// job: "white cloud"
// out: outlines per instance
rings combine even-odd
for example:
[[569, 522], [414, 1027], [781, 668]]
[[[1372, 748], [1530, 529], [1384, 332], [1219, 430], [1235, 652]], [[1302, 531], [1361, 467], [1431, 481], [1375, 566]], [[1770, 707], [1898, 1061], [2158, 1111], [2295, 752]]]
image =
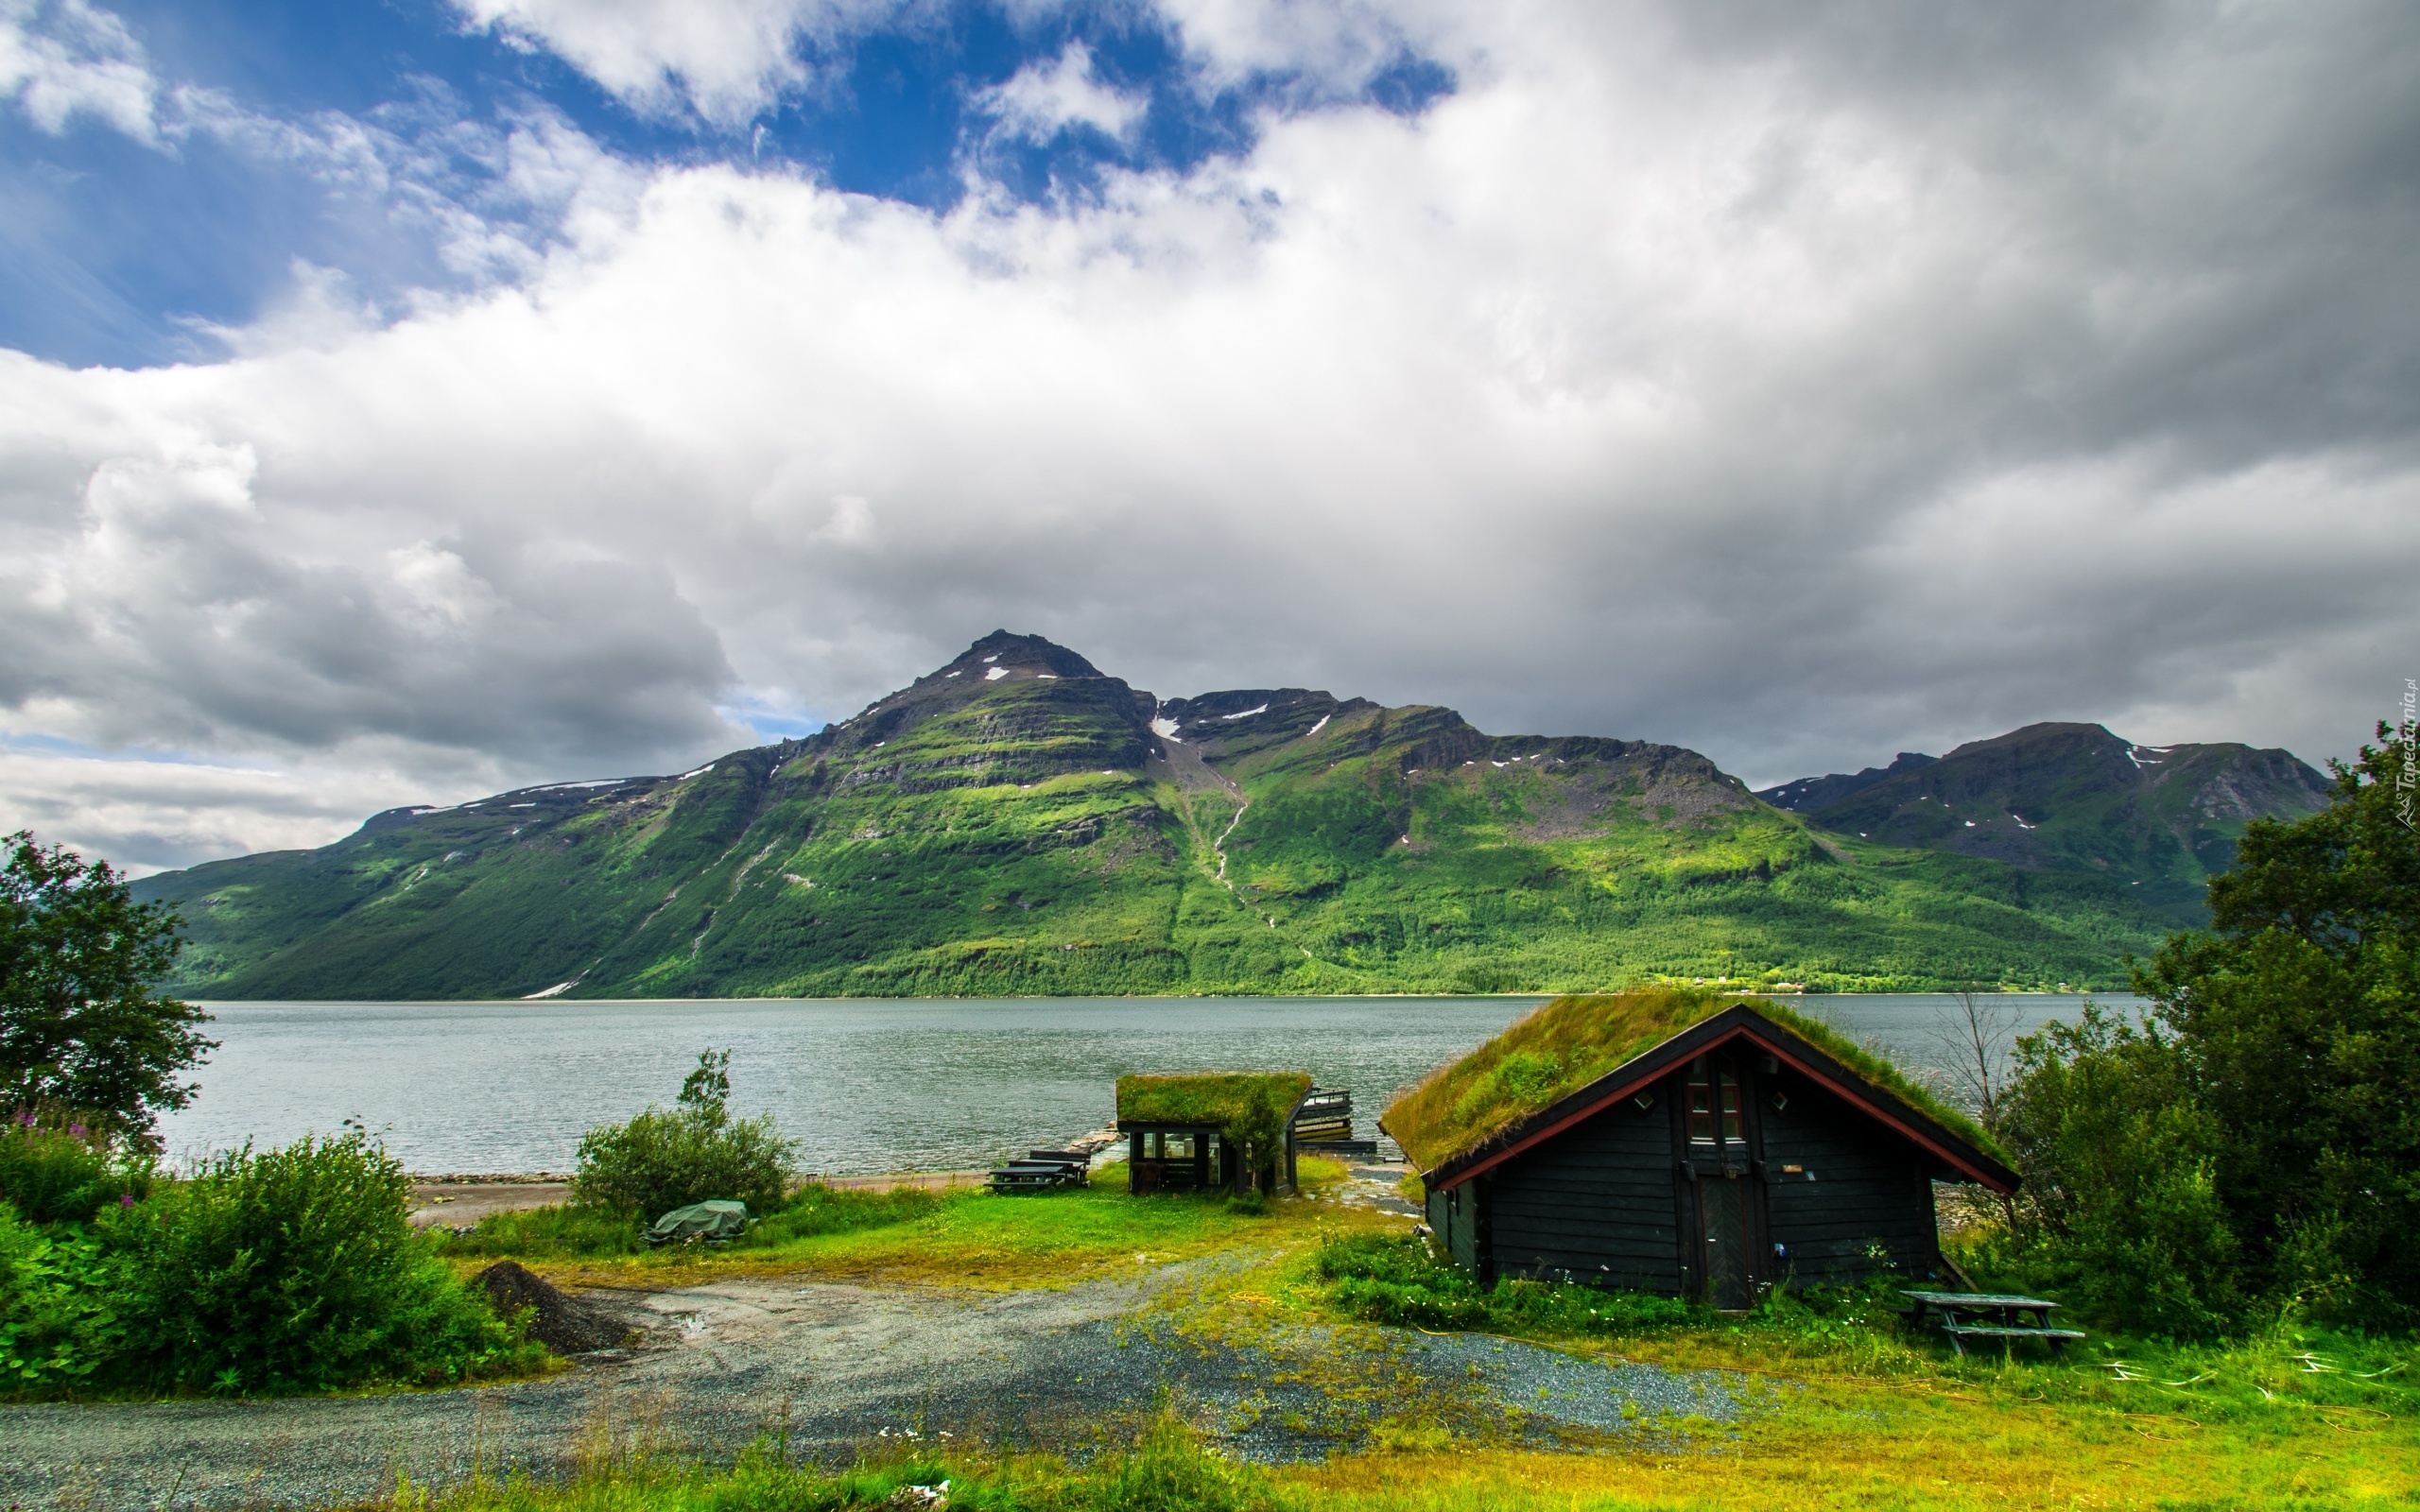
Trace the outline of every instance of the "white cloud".
[[1096, 77], [1092, 54], [1081, 43], [1072, 43], [1051, 62], [1030, 64], [1003, 84], [979, 94], [976, 107], [996, 117], [1003, 131], [1045, 143], [1063, 129], [1073, 126], [1090, 126], [1113, 137], [1122, 137], [1142, 119], [1150, 101], [1141, 95], [1118, 94]]
[[257, 850], [307, 849], [330, 843], [355, 829], [366, 815], [410, 800], [445, 802], [495, 790], [494, 772], [469, 770], [438, 780], [381, 763], [375, 751], [354, 749], [334, 754], [339, 761], [272, 770], [168, 760], [109, 760], [83, 753], [0, 748], [0, 834], [29, 828], [46, 842], [64, 844], [88, 856], [104, 857], [134, 876]]
[[0, 0], [0, 98], [13, 97], [38, 128], [52, 135], [61, 134], [78, 116], [93, 116], [143, 142], [157, 142], [159, 134], [153, 114], [158, 90], [139, 44], [118, 16], [79, 0]]
[[828, 34], [875, 16], [909, 9], [896, 0], [453, 0], [470, 24], [561, 55], [609, 91], [640, 109], [674, 113], [689, 109], [712, 124], [728, 127], [746, 122], [807, 77], [793, 45], [802, 33]]
[[2182, 9], [2158, 25], [2064, 11], [2056, 43], [1938, 49], [1923, 65], [1834, 39], [1858, 8], [1775, 10], [1763, 27], [1723, 31], [1693, 7], [1461, 7], [1427, 34], [1462, 86], [1418, 119], [1338, 108], [1270, 119], [1251, 155], [1183, 175], [1110, 176], [1099, 202], [1045, 211], [974, 198], [945, 217], [723, 166], [629, 169], [556, 132], [566, 232], [530, 253], [513, 285], [428, 304], [385, 328], [323, 323], [216, 365], [119, 374], [0, 359], [0, 703], [15, 734], [335, 771], [571, 777], [692, 765], [737, 739], [716, 708], [855, 709], [996, 627], [1046, 633], [1158, 693], [1289, 683], [1458, 705], [1491, 728], [1640, 735], [1695, 745], [1758, 782], [1840, 768], [2046, 718], [2100, 718], [2140, 741], [2232, 735], [2319, 754], [2346, 748], [2399, 688], [2396, 648], [2420, 644], [2420, 471], [2410, 356], [2420, 330], [2412, 200], [2394, 191], [2416, 110], [2409, 62], [2375, 43], [2392, 4], [2234, 26]]

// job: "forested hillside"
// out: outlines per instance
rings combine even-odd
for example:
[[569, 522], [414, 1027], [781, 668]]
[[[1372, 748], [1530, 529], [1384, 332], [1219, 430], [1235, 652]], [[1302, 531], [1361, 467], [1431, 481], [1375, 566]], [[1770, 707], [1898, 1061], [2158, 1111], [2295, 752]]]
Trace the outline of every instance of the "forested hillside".
[[1489, 736], [1441, 707], [1389, 708], [1300, 689], [1230, 692], [1163, 703], [1046, 641], [1000, 633], [854, 718], [807, 739], [735, 752], [687, 775], [558, 783], [445, 809], [391, 810], [322, 850], [251, 856], [147, 879], [141, 893], [179, 903], [192, 934], [180, 985], [199, 996], [254, 998], [1276, 992], [1562, 990], [1682, 976], [1880, 990], [1962, 983], [2114, 985], [2121, 954], [2156, 946], [2168, 921], [2110, 879], [1822, 833], [1682, 747], [1586, 737]]

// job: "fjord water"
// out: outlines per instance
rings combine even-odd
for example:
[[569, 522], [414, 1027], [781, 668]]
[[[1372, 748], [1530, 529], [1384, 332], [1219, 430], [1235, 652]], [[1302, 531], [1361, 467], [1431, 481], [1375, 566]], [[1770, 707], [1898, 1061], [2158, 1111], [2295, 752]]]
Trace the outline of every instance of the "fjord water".
[[[170, 1155], [182, 1158], [253, 1142], [265, 1146], [360, 1121], [416, 1172], [568, 1171], [581, 1131], [671, 1099], [700, 1048], [731, 1049], [734, 1112], [772, 1112], [785, 1132], [804, 1140], [803, 1165], [828, 1175], [973, 1168], [1028, 1147], [1055, 1145], [1111, 1121], [1114, 1079], [1131, 1071], [1308, 1070], [1322, 1086], [1351, 1088], [1364, 1137], [1393, 1092], [1489, 1038], [1543, 998], [1452, 997], [907, 1000], [572, 1001], [481, 1003], [231, 1003], [208, 1005], [220, 1046], [201, 1070], [193, 1106], [164, 1123]], [[1791, 1004], [1919, 1073], [1947, 1060], [1941, 1036], [1958, 1001], [1945, 995], [1807, 997]], [[2026, 1030], [2077, 1012], [2083, 998], [2027, 994], [1979, 998]], [[2096, 999], [2131, 1009], [2132, 998]]]

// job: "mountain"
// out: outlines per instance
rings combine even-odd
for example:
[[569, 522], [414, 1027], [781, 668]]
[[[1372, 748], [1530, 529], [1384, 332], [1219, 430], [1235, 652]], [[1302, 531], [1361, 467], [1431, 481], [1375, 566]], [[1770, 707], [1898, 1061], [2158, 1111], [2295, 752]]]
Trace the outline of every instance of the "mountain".
[[1819, 833], [1801, 816], [1768, 805], [1697, 752], [1635, 740], [1487, 735], [1443, 707], [1389, 707], [1305, 689], [1241, 690], [1161, 701], [1048, 641], [1004, 632], [814, 737], [735, 752], [684, 774], [547, 783], [453, 807], [391, 809], [324, 849], [248, 856], [145, 879], [137, 892], [177, 903], [190, 926], [180, 988], [194, 996], [256, 999], [1554, 990], [1679, 976], [1883, 989], [1968, 982], [2113, 982], [2120, 954], [2155, 945], [2167, 921], [2105, 878]]
[[2043, 723], [1959, 747], [1940, 759], [1905, 752], [1888, 768], [1796, 782], [1762, 791], [1759, 798], [1805, 815], [1821, 830], [1907, 847], [2006, 862], [2023, 868], [2088, 871], [2125, 884], [2150, 904], [2184, 922], [2203, 923], [2206, 877], [2228, 868], [2245, 826], [2253, 817], [2298, 818], [2331, 801], [2326, 779], [2286, 750], [2227, 743], [2149, 747], [2130, 743], [2097, 724]]
[[1940, 758], [1917, 752], [1900, 752], [1888, 767], [1867, 767], [1854, 774], [1832, 774], [1818, 778], [1807, 778], [1756, 791], [1757, 798], [1775, 806], [1796, 812], [1811, 812], [1856, 794], [1887, 779], [1937, 762]]

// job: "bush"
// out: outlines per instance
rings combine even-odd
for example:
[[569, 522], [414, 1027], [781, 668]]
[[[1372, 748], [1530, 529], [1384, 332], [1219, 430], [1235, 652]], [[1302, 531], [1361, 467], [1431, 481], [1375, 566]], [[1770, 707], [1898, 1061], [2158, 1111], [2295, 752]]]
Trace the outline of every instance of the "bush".
[[76, 1232], [46, 1232], [22, 1220], [7, 1202], [0, 1202], [0, 1376], [12, 1393], [19, 1394], [75, 1384], [93, 1375], [114, 1349], [116, 1326], [99, 1245], [88, 1235]]
[[650, 1221], [674, 1209], [711, 1199], [739, 1200], [759, 1216], [782, 1206], [787, 1197], [788, 1167], [797, 1146], [780, 1136], [769, 1116], [733, 1123], [728, 1116], [728, 1052], [706, 1051], [685, 1081], [673, 1109], [648, 1108], [627, 1124], [592, 1129], [579, 1143], [572, 1192], [579, 1205]]
[[0, 1127], [0, 1194], [25, 1221], [37, 1225], [89, 1222], [101, 1208], [141, 1198], [149, 1192], [153, 1167], [147, 1154], [116, 1147], [99, 1126], [64, 1114], [41, 1115], [23, 1110]]
[[284, 1148], [256, 1154], [251, 1147], [214, 1160], [188, 1180], [162, 1184], [149, 1200], [130, 1209], [105, 1210], [100, 1220], [124, 1334], [123, 1374], [132, 1383], [154, 1387], [259, 1394], [325, 1389], [380, 1381], [435, 1384], [499, 1372], [544, 1358], [465, 1288], [405, 1220], [410, 1183], [400, 1163], [356, 1127], [338, 1139], [307, 1138]]
[[1333, 1283], [1332, 1296], [1348, 1314], [1367, 1321], [1433, 1329], [1478, 1330], [1538, 1334], [1619, 1334], [1677, 1326], [1702, 1320], [1703, 1311], [1685, 1301], [1645, 1294], [1526, 1278], [1500, 1278], [1492, 1288], [1483, 1288], [1462, 1270], [1436, 1257], [1426, 1243], [1418, 1237], [1363, 1234], [1334, 1240], [1322, 1247], [1314, 1263], [1318, 1275]]

